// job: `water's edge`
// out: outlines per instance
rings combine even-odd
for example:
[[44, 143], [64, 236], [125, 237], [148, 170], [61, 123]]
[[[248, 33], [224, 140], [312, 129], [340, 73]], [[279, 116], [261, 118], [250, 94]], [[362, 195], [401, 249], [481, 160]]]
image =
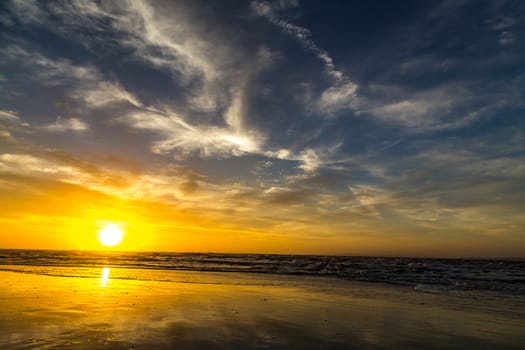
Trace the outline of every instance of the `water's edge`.
[[[341, 278], [349, 280], [409, 285], [420, 291], [447, 290], [487, 290], [513, 294], [525, 295], [525, 261], [496, 260], [410, 258], [395, 258], [287, 255], [255, 254], [180, 253], [140, 252], [127, 253], [41, 250], [0, 250], [0, 265], [52, 266], [73, 267], [110, 267], [167, 270], [179, 270], [221, 272], [244, 272], [268, 274], [321, 276]], [[10, 270], [6, 266], [0, 270]]]

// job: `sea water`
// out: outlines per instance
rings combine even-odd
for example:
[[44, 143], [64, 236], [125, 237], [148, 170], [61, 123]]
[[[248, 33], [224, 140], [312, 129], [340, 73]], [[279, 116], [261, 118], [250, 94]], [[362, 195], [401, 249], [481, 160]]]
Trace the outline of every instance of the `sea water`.
[[182, 253], [150, 252], [110, 252], [31, 250], [0, 250], [0, 270], [56, 275], [64, 272], [56, 267], [76, 267], [75, 277], [89, 276], [92, 267], [113, 267], [129, 269], [205, 271], [226, 272], [246, 272], [263, 274], [321, 276], [357, 281], [378, 282], [409, 286], [417, 291], [437, 293], [446, 291], [463, 290], [493, 291], [517, 295], [525, 295], [525, 261], [516, 259], [502, 260], [474, 259], [434, 259], [412, 258], [331, 256], [254, 254]]

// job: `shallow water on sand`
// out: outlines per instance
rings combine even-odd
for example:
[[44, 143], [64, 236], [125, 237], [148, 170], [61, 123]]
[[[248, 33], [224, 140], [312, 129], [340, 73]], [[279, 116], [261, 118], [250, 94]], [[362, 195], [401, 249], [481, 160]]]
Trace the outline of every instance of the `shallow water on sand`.
[[423, 293], [408, 287], [372, 283], [354, 282], [322, 277], [265, 275], [245, 273], [221, 273], [111, 268], [33, 267], [29, 270], [18, 267], [21, 272], [0, 270], [0, 348], [13, 349], [78, 349], [379, 349], [521, 349], [525, 341], [523, 322], [525, 318], [524, 296], [474, 291], [460, 291], [437, 293]]

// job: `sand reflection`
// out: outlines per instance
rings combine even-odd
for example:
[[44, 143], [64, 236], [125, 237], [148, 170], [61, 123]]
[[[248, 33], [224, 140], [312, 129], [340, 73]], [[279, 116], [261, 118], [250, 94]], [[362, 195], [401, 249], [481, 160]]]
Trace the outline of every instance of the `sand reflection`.
[[24, 350], [29, 348], [138, 349], [289, 349], [385, 349], [400, 350], [425, 348], [431, 350], [475, 348], [517, 350], [523, 348], [523, 320], [525, 316], [523, 297], [507, 298], [498, 303], [496, 314], [493, 296], [485, 299], [483, 292], [464, 295], [420, 293], [404, 287], [343, 281], [333, 279], [286, 276], [122, 269], [106, 267], [82, 270], [66, 267], [31, 267], [32, 274], [0, 270], [0, 349]]
[[106, 267], [105, 266], [102, 270], [101, 277], [101, 287], [104, 288], [106, 287], [109, 280], [110, 270], [110, 268]]

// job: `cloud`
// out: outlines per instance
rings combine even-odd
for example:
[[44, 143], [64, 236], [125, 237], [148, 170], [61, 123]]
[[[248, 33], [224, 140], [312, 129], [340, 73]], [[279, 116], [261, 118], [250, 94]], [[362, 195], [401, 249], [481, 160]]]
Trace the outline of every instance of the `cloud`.
[[0, 110], [0, 118], [1, 120], [12, 121], [19, 121], [20, 119], [17, 112], [12, 110]]
[[331, 164], [332, 162], [331, 158], [334, 156], [342, 145], [341, 142], [325, 145], [314, 148], [306, 148], [297, 153], [288, 149], [279, 149], [275, 151], [270, 150], [264, 152], [264, 155], [270, 158], [273, 158], [285, 160], [299, 161], [299, 166], [297, 167], [307, 173], [313, 173], [320, 168]]
[[[272, 53], [261, 46], [250, 59], [252, 64], [241, 63], [240, 58], [244, 53], [230, 44], [228, 40], [218, 40], [188, 19], [193, 15], [183, 8], [174, 11], [180, 18], [166, 17], [158, 8], [154, 8], [143, 2], [138, 1], [123, 10], [132, 16], [118, 16], [114, 25], [129, 35], [122, 43], [133, 48], [137, 56], [156, 67], [170, 70], [179, 84], [185, 88], [189, 110], [178, 113], [162, 108], [141, 113], [135, 113], [126, 118], [120, 118], [121, 122], [127, 118], [127, 124], [136, 128], [155, 131], [161, 138], [152, 145], [152, 150], [157, 153], [171, 153], [176, 157], [182, 157], [195, 152], [205, 157], [215, 156], [224, 157], [239, 156], [251, 153], [260, 153], [264, 143], [265, 136], [248, 124], [247, 96], [252, 78], [272, 61]], [[213, 119], [205, 123], [189, 123], [192, 112], [213, 113]], [[222, 115], [222, 121], [228, 126], [221, 126], [222, 122], [216, 119], [216, 115]], [[177, 26], [170, 25], [175, 19]]]
[[[77, 33], [91, 25], [100, 30], [104, 25], [119, 35], [118, 44], [133, 49], [133, 54], [144, 63], [171, 72], [176, 83], [184, 92], [184, 101], [168, 107], [158, 100], [149, 106], [144, 105], [136, 96], [127, 90], [117, 81], [108, 81], [100, 70], [90, 65], [78, 65], [67, 59], [51, 59], [41, 54], [32, 55], [20, 46], [12, 46], [9, 51], [11, 61], [19, 60], [35, 73], [41, 83], [69, 89], [69, 97], [93, 109], [101, 109], [111, 106], [117, 113], [112, 119], [133, 128], [151, 132], [154, 140], [150, 147], [153, 152], [159, 154], [170, 154], [179, 160], [193, 154], [205, 157], [230, 157], [251, 154], [274, 154], [282, 159], [300, 162], [299, 169], [310, 173], [324, 165], [325, 149], [308, 147], [293, 151], [294, 155], [287, 157], [280, 150], [268, 151], [265, 144], [267, 136], [250, 123], [250, 98], [255, 77], [273, 62], [273, 53], [263, 46], [258, 46], [256, 52], [249, 52], [234, 45], [235, 41], [225, 40], [193, 23], [193, 14], [190, 9], [173, 4], [154, 6], [140, 0], [126, 3], [82, 5], [82, 2], [54, 3], [48, 6], [33, 4], [40, 7], [40, 12], [54, 15], [36, 17], [30, 20], [55, 30], [53, 16], [63, 18]], [[311, 40], [306, 29], [290, 25], [288, 29], [303, 45], [318, 56], [325, 66], [326, 72], [335, 81], [314, 100], [310, 101], [310, 109], [329, 115], [350, 107], [358, 87], [336, 70], [331, 57]], [[55, 131], [70, 129], [79, 131], [83, 128], [74, 118], [46, 126], [48, 130]], [[280, 10], [297, 6], [295, 2], [279, 2]], [[61, 29], [58, 34], [67, 35]]]
[[264, 192], [264, 196], [265, 200], [268, 205], [275, 205], [288, 206], [293, 205], [306, 206], [311, 205], [314, 198], [315, 192], [310, 189], [292, 189], [284, 187], [271, 187]]
[[142, 104], [137, 98], [120, 86], [119, 84], [105, 81], [100, 81], [87, 88], [81, 88], [74, 96], [79, 100], [83, 100], [89, 107], [97, 108], [111, 104], [111, 103], [124, 101], [136, 107], [140, 107]]
[[27, 132], [31, 130], [30, 125], [22, 120], [16, 111], [10, 110], [0, 110], [0, 139], [5, 142], [9, 144], [16, 144], [17, 140], [15, 134], [19, 132]]
[[495, 16], [495, 18], [491, 18], [488, 22], [488, 24], [493, 31], [498, 35], [498, 40], [499, 44], [503, 47], [509, 48], [513, 47], [515, 43], [519, 40], [518, 36], [519, 30], [516, 30], [523, 20], [513, 14], [511, 15], [507, 14], [505, 15], [500, 14], [499, 16]]
[[[253, 52], [236, 45], [238, 34], [232, 32], [229, 38], [223, 36], [229, 31], [211, 17], [209, 23], [187, 7], [173, 3], [166, 5], [154, 6], [142, 1], [137, 1], [118, 8], [118, 14], [113, 19], [113, 26], [126, 35], [120, 44], [132, 48], [139, 59], [157, 68], [171, 72], [175, 85], [184, 91], [184, 101], [177, 106], [178, 114], [169, 109], [161, 115], [155, 115], [151, 118], [162, 125], [167, 123], [173, 126], [162, 130], [144, 120], [145, 115], [134, 114], [130, 118], [132, 126], [158, 132], [161, 136], [161, 140], [157, 141], [152, 148], [156, 153], [174, 153], [178, 157], [194, 151], [206, 157], [214, 155], [225, 156], [238, 156], [261, 151], [265, 137], [249, 123], [248, 99], [254, 77], [272, 63], [273, 53], [263, 46], [257, 46]], [[204, 122], [193, 121], [195, 113], [209, 115]]]
[[82, 132], [88, 130], [89, 126], [85, 122], [78, 118], [64, 118], [58, 117], [54, 123], [45, 126], [45, 129], [54, 132], [74, 131], [78, 132]]
[[11, 132], [7, 130], [5, 130], [0, 127], [0, 144], [3, 143], [13, 144], [16, 143], [16, 139], [12, 136]]
[[346, 82], [344, 83], [335, 85], [330, 87], [322, 92], [322, 93], [316, 104], [317, 109], [323, 113], [329, 115], [331, 115], [339, 111], [351, 108], [354, 109], [357, 107], [357, 100], [356, 95], [358, 87], [354, 82]]
[[316, 170], [322, 163], [322, 161], [320, 155], [315, 150], [311, 149], [307, 149], [305, 150], [299, 154], [298, 159], [302, 162], [300, 163], [299, 168], [307, 172], [312, 172]]
[[152, 131], [156, 133], [160, 139], [152, 145], [152, 151], [162, 154], [170, 153], [177, 158], [183, 158], [193, 153], [197, 153], [204, 157], [216, 156], [223, 157], [239, 156], [244, 154], [260, 152], [265, 138], [254, 130], [244, 130], [239, 114], [239, 102], [237, 101], [227, 110], [225, 118], [229, 125], [224, 127], [205, 125], [191, 125], [176, 113], [168, 109], [164, 111], [159, 110], [139, 111], [131, 113], [127, 116], [118, 118], [118, 121], [134, 128]]
[[[184, 4], [168, 3], [153, 5], [144, 1], [92, 4], [74, 1], [69, 3], [58, 2], [47, 5], [31, 4], [39, 8], [40, 13], [53, 16], [37, 16], [30, 20], [65, 36], [91, 29], [106, 30], [105, 36], [116, 39], [119, 46], [130, 49], [136, 60], [172, 75], [173, 85], [168, 87], [181, 95], [175, 106], [169, 101], [170, 107], [165, 107], [164, 102], [154, 101], [151, 106], [145, 106], [138, 98], [115, 81], [108, 81], [99, 70], [91, 66], [79, 66], [65, 59], [52, 60], [38, 54], [32, 58], [22, 49], [12, 49], [11, 57], [21, 58], [34, 68], [41, 81], [47, 84], [71, 86], [70, 97], [94, 109], [112, 106], [119, 112], [115, 119], [135, 129], [148, 130], [156, 135], [156, 141], [150, 148], [156, 153], [184, 157], [193, 152], [205, 157], [215, 156], [228, 157], [261, 152], [265, 137], [249, 123], [248, 97], [254, 77], [272, 62], [273, 53], [263, 46], [257, 46], [253, 52], [237, 46], [235, 37], [222, 38], [226, 31], [220, 23], [206, 22]], [[61, 18], [75, 31], [64, 31], [53, 17]], [[12, 11], [21, 15], [22, 8], [14, 6]], [[129, 104], [131, 108], [124, 108], [123, 102]]]
[[[331, 86], [322, 91], [319, 98], [311, 102], [311, 105], [314, 110], [325, 115], [332, 115], [338, 112], [355, 106], [357, 98], [358, 85], [352, 81], [341, 71], [336, 68], [332, 58], [328, 52], [318, 46], [311, 38], [311, 32], [306, 28], [298, 26], [280, 19], [278, 12], [291, 7], [287, 4], [283, 5], [281, 2], [271, 3], [264, 1], [252, 1], [251, 6], [255, 13], [269, 20], [270, 22], [295, 39], [307, 50], [315, 54], [318, 59], [322, 61], [325, 71], [332, 81]], [[297, 2], [293, 6], [297, 6]]]
[[15, 65], [22, 65], [27, 72], [32, 72], [28, 79], [33, 79], [37, 83], [49, 86], [56, 87], [68, 88], [68, 93], [70, 97], [78, 101], [91, 108], [98, 108], [112, 104], [125, 102], [136, 107], [140, 107], [141, 105], [137, 98], [127, 91], [116, 82], [107, 81], [99, 70], [92, 66], [77, 65], [67, 59], [51, 59], [37, 52], [32, 52], [18, 45], [13, 45], [6, 48], [3, 60]]
[[[110, 4], [100, 4], [96, 10], [87, 9], [88, 13], [100, 19], [106, 19], [115, 31], [120, 34], [119, 44], [132, 49], [136, 58], [157, 68], [171, 72], [176, 84], [184, 88], [188, 96], [187, 101], [192, 110], [204, 112], [212, 112], [222, 108], [229, 103], [231, 87], [237, 85], [243, 74], [241, 57], [243, 52], [232, 45], [233, 41], [221, 39], [217, 26], [209, 29], [213, 24], [198, 20], [189, 7], [171, 2], [154, 6], [144, 1], [134, 1]], [[81, 12], [85, 9], [75, 9]]]
[[453, 83], [455, 84], [442, 84], [429, 88], [416, 91], [408, 90], [395, 86], [371, 86], [367, 95], [360, 100], [360, 113], [364, 113], [372, 116], [386, 123], [400, 126], [405, 128], [409, 131], [428, 132], [457, 129], [470, 124], [484, 115], [498, 107], [500, 102], [493, 100], [494, 96], [489, 99], [485, 97], [482, 103], [481, 96], [477, 96], [466, 84]]
[[[0, 176], [7, 179], [7, 173], [9, 177], [7, 183], [16, 183], [20, 178], [35, 179], [44, 179], [77, 185], [93, 191], [99, 192], [123, 199], [133, 199], [162, 201], [170, 203], [188, 204], [192, 203], [191, 196], [196, 196], [199, 189], [206, 189], [206, 178], [194, 172], [182, 168], [158, 169], [153, 173], [147, 171], [139, 172], [120, 169], [112, 162], [113, 167], [107, 166], [101, 167], [95, 163], [89, 162], [64, 152], [56, 150], [36, 150], [31, 152], [5, 153], [0, 154]], [[38, 191], [38, 188], [28, 188], [29, 191]], [[184, 199], [184, 203], [179, 202]]]
[[499, 43], [503, 46], [512, 46], [517, 40], [516, 36], [512, 33], [508, 31], [504, 31], [500, 34], [499, 39]]
[[54, 60], [47, 57], [37, 52], [33, 52], [19, 45], [11, 45], [4, 48], [4, 54], [2, 61], [7, 61], [12, 64], [19, 64], [27, 68], [31, 69], [31, 73], [36, 74], [38, 78], [45, 84], [51, 86], [66, 84], [71, 81], [81, 81], [85, 80], [90, 81], [96, 80], [100, 78], [100, 74], [94, 67], [80, 66], [76, 66], [69, 60], [61, 58]]
[[47, 20], [47, 14], [41, 7], [37, 0], [11, 0], [9, 3], [9, 7], [11, 8], [12, 12], [16, 14], [18, 19], [23, 23], [35, 23], [41, 22]]
[[261, 2], [257, 1], [252, 1], [251, 5], [255, 13], [266, 18], [273, 24], [280, 28], [286, 33], [294, 37], [306, 49], [314, 53], [323, 63], [327, 72], [334, 80], [338, 81], [344, 79], [344, 74], [336, 69], [333, 60], [327, 52], [316, 45], [314, 41], [310, 39], [312, 33], [307, 29], [287, 22], [279, 18], [277, 11], [285, 9], [289, 6], [284, 6], [279, 2], [273, 5], [270, 3], [265, 1]]
[[42, 175], [49, 174], [61, 174], [70, 176], [75, 175], [73, 167], [65, 166], [57, 166], [45, 160], [29, 154], [15, 154], [5, 153], [0, 155], [0, 169], [3, 171], [24, 174], [32, 174], [37, 173]]
[[20, 142], [16, 139], [14, 135], [27, 134], [33, 135], [41, 131], [58, 132], [64, 132], [71, 131], [80, 133], [89, 130], [89, 125], [79, 118], [65, 118], [59, 117], [52, 123], [45, 125], [32, 125], [26, 122], [20, 117], [16, 111], [8, 110], [0, 110], [0, 137], [11, 144], [16, 144], [24, 148], [30, 148], [34, 146], [26, 141]]
[[[502, 221], [506, 219], [513, 221], [523, 202], [516, 194], [517, 189], [523, 187], [524, 167], [515, 165], [523, 163], [519, 158], [511, 158], [489, 144], [485, 145], [477, 140], [464, 140], [451, 138], [446, 142], [424, 142], [418, 146], [415, 154], [391, 159], [384, 157], [377, 159], [368, 159], [365, 167], [369, 167], [375, 163], [380, 164], [390, 176], [383, 177], [378, 185], [368, 181], [354, 181], [350, 187], [361, 205], [375, 208], [392, 223], [401, 222], [408, 227], [412, 225], [443, 232], [452, 228], [463, 231], [477, 227], [478, 232], [490, 232], [489, 226], [495, 224], [494, 212], [498, 212]], [[474, 220], [474, 213], [479, 216]]]

